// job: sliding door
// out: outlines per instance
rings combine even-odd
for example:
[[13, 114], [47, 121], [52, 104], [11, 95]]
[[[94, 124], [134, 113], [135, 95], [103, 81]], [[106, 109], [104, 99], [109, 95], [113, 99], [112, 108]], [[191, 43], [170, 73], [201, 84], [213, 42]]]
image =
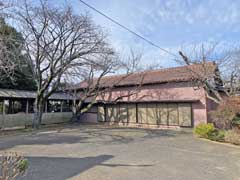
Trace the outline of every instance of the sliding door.
[[179, 118], [179, 125], [182, 126], [191, 127], [192, 125], [192, 115], [191, 104], [185, 103], [180, 103], [178, 104]]

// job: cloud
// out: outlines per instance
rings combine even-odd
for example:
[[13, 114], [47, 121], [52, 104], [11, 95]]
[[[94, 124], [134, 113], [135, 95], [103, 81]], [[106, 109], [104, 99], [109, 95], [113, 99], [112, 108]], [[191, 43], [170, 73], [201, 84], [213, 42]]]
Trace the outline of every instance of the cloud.
[[[228, 42], [232, 43], [240, 41], [240, 0], [232, 0], [230, 1], [222, 0], [153, 0], [149, 1], [145, 0], [132, 1], [126, 0], [103, 0], [99, 1], [91, 0], [85, 0], [90, 4], [126, 26], [162, 47], [168, 49], [173, 52], [177, 53], [178, 48], [183, 44], [193, 44], [212, 41], [219, 42]], [[159, 59], [166, 66], [172, 65], [172, 57], [156, 48], [152, 46], [114, 24], [95, 12], [91, 11], [83, 5], [78, 0], [74, 0], [74, 5], [79, 13], [85, 10], [89, 10], [91, 13], [96, 23], [102, 26], [109, 31], [112, 44], [118, 49], [126, 49], [130, 47], [139, 48], [143, 48], [146, 54], [145, 57], [145, 63]]]

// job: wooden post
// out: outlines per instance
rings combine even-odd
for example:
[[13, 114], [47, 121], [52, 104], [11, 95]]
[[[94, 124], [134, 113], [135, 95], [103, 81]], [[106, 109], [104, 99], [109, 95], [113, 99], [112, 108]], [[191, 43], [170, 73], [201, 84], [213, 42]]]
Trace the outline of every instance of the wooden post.
[[63, 100], [59, 101], [61, 102], [61, 107], [60, 112], [63, 112]]
[[4, 116], [6, 112], [4, 111], [6, 111], [5, 104], [5, 100], [3, 100], [3, 114]]
[[5, 104], [5, 100], [3, 100], [3, 116], [2, 129], [4, 129], [5, 123], [5, 117], [6, 111], [5, 113], [6, 109]]
[[138, 120], [139, 117], [138, 116], [138, 104], [136, 102], [136, 123], [140, 122]]
[[27, 98], [26, 105], [26, 112], [28, 115], [29, 111], [29, 102]]
[[74, 93], [73, 106], [73, 111], [75, 115], [76, 113], [76, 98], [77, 100], [76, 96], [77, 92], [76, 94], [76, 89], [74, 89]]
[[11, 114], [13, 114], [13, 101], [11, 100], [9, 100], [9, 108], [8, 112]]
[[47, 111], [48, 109], [47, 104], [48, 106], [48, 101], [46, 101], [45, 104], [45, 113], [49, 112]]

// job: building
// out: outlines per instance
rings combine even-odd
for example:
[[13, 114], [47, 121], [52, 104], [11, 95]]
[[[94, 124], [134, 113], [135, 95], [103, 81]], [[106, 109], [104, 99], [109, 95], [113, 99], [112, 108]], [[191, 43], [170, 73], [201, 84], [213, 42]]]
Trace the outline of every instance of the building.
[[[214, 81], [214, 75], [217, 70], [217, 66], [213, 63], [206, 63], [205, 65], [199, 64], [156, 70], [135, 73], [127, 75], [121, 75], [109, 76], [102, 78], [99, 85], [102, 90], [97, 97], [97, 103], [87, 112], [80, 117], [80, 121], [90, 123], [88, 122], [96, 123], [103, 122], [113, 124], [133, 125], [132, 124], [138, 125], [183, 127], [193, 127], [200, 123], [204, 123], [211, 122], [207, 112], [216, 107], [214, 103], [206, 97], [205, 91], [198, 82], [198, 79], [206, 79]], [[80, 97], [84, 90], [88, 86], [88, 82], [83, 82], [74, 87]], [[92, 101], [88, 99], [85, 103]]]
[[[28, 126], [32, 125], [34, 101], [36, 96], [36, 92], [32, 91], [19, 90], [7, 89], [0, 89], [0, 129], [7, 128], [23, 126]], [[59, 92], [60, 93], [55, 93], [50, 96], [44, 107], [44, 111], [43, 115], [42, 124], [47, 124], [67, 122], [71, 120], [72, 114], [72, 110], [71, 105], [72, 107], [73, 98], [70, 94]]]
[[[207, 79], [213, 82], [215, 81], [215, 74], [217, 70], [217, 66], [213, 63], [208, 63], [205, 65], [194, 65], [140, 72], [124, 75], [107, 76], [102, 78], [99, 85], [100, 90], [96, 99], [96, 103], [85, 113], [80, 116], [80, 122], [93, 123], [100, 123], [144, 126], [171, 127], [193, 127], [200, 123], [204, 123], [211, 122], [208, 112], [216, 107], [216, 104], [207, 98], [205, 91], [198, 82], [199, 79]], [[34, 100], [36, 95], [34, 91], [13, 90], [7, 89], [0, 89], [0, 129], [4, 128], [20, 126], [31, 126], [33, 117], [33, 108]], [[77, 97], [81, 98], [89, 84], [86, 82], [82, 82], [71, 89], [78, 93], [76, 97], [68, 93], [58, 92], [51, 95], [45, 105], [42, 122], [44, 124], [68, 122], [72, 117], [72, 105], [74, 100], [78, 101]], [[85, 100], [84, 105], [88, 105], [92, 101], [91, 97]], [[94, 79], [91, 85], [92, 87], [98, 80]]]

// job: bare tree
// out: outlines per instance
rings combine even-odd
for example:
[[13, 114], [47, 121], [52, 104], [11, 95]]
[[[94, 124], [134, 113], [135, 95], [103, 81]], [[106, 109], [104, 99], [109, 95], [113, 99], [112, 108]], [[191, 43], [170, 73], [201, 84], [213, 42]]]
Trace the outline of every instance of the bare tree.
[[[141, 61], [142, 55], [138, 54], [133, 51], [132, 50], [127, 60], [127, 64], [125, 60], [120, 59], [117, 57], [109, 59], [109, 57], [103, 58], [105, 61], [101, 61], [101, 65], [95, 66], [87, 66], [84, 71], [81, 71], [82, 75], [79, 77], [84, 77], [80, 83], [75, 85], [71, 89], [74, 93], [75, 100], [74, 103], [74, 120], [77, 120], [77, 116], [87, 111], [100, 99], [105, 100], [106, 96], [110, 96], [116, 87], [129, 78], [132, 74], [138, 70], [139, 64], [137, 64]], [[139, 92], [140, 89], [145, 76], [145, 72], [139, 72], [139, 78], [138, 82], [135, 82], [137, 85], [126, 93], [119, 95], [115, 99], [108, 97], [106, 101], [111, 101], [111, 103], [116, 103], [121, 100], [125, 97], [129, 97]], [[117, 71], [120, 72], [126, 72], [122, 75], [117, 75], [117, 78], [113, 81], [109, 79], [109, 78], [105, 76]]]
[[[95, 64], [86, 64], [76, 71], [75, 70], [75, 75], [80, 83], [73, 86], [69, 89], [72, 94], [74, 98], [73, 111], [73, 120], [76, 120], [78, 114], [81, 114], [87, 111], [96, 103], [96, 99], [103, 90], [101, 84], [101, 82], [102, 78], [118, 69], [121, 65], [118, 60], [117, 56], [102, 55], [105, 56], [101, 58], [96, 61]], [[88, 105], [84, 107], [84, 103], [88, 100]], [[77, 90], [80, 89], [80, 91]]]
[[127, 53], [121, 53], [123, 54], [127, 54], [127, 56], [126, 57], [122, 57], [122, 64], [124, 68], [123, 68], [126, 72], [127, 74], [130, 73], [144, 71], [154, 70], [162, 68], [162, 67], [158, 62], [150, 63], [147, 58], [144, 62], [144, 50], [138, 50], [133, 48], [129, 48], [129, 52]]
[[0, 17], [2, 18], [7, 16], [6, 10], [11, 7], [12, 7], [12, 3], [11, 3], [8, 1], [7, 0], [5, 1], [0, 0]]
[[189, 52], [188, 50], [188, 56], [183, 50], [179, 51], [179, 54], [182, 58], [182, 62], [181, 60], [177, 60], [177, 62], [182, 64], [189, 65], [197, 64], [199, 68], [200, 65], [201, 72], [197, 71], [196, 71], [192, 68], [188, 68], [192, 75], [192, 81], [195, 87], [200, 88], [204, 88], [206, 93], [206, 96], [210, 99], [214, 101], [215, 103], [220, 104], [223, 100], [223, 96], [227, 96], [229, 95], [228, 90], [224, 88], [225, 83], [222, 78], [220, 72], [220, 66], [229, 61], [230, 56], [229, 55], [229, 51], [220, 52], [221, 56], [218, 56], [215, 54], [216, 52], [217, 43], [209, 45], [210, 46], [206, 47], [202, 44], [197, 46], [193, 46]]
[[239, 49], [235, 49], [230, 53], [230, 57], [228, 61], [224, 63], [223, 67], [222, 68], [223, 73], [222, 74], [225, 87], [227, 90], [230, 96], [239, 95], [240, 93], [240, 51]]
[[135, 72], [140, 71], [142, 70], [141, 61], [142, 61], [143, 53], [142, 51], [135, 52], [137, 51], [132, 49], [134, 48], [130, 48], [129, 52], [126, 58], [122, 58], [125, 60], [122, 61], [122, 65], [126, 71], [126, 74]]
[[40, 6], [34, 6], [25, 0], [22, 7], [17, 8], [17, 17], [22, 28], [22, 34], [24, 35], [25, 45], [25, 53], [31, 65], [37, 84], [37, 93], [35, 100], [33, 126], [37, 128], [41, 122], [44, 104], [49, 96], [56, 90], [64, 79], [70, 76], [79, 75], [82, 70], [87, 67], [91, 67], [93, 72], [101, 63], [100, 60], [110, 59], [110, 57], [114, 56], [114, 51], [106, 42], [107, 37], [102, 31], [100, 27], [94, 25], [90, 17], [86, 14], [76, 15], [70, 6], [67, 6], [55, 8], [51, 6], [45, 1], [40, 1]]

